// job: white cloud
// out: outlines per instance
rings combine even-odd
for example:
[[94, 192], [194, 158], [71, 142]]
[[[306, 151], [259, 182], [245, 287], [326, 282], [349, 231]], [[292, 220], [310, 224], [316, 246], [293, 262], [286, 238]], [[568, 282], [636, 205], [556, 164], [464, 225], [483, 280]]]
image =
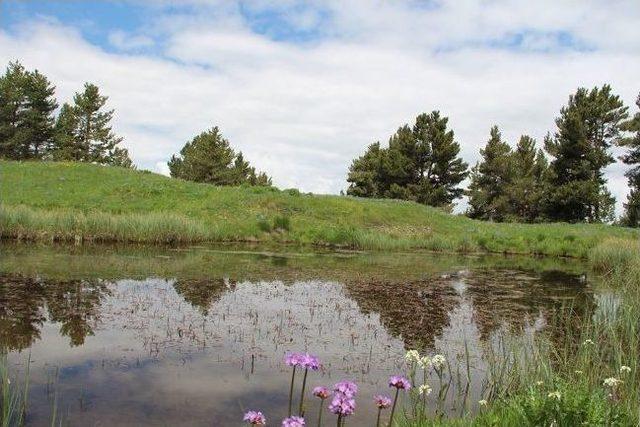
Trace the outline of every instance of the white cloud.
[[150, 47], [154, 45], [154, 41], [151, 37], [143, 35], [130, 35], [121, 30], [117, 30], [110, 32], [108, 37], [109, 43], [118, 49], [124, 51], [132, 51]]
[[[276, 185], [310, 191], [335, 193], [346, 187], [345, 177], [350, 161], [375, 140], [385, 141], [397, 127], [422, 112], [439, 109], [449, 117], [466, 161], [474, 163], [493, 123], [498, 124], [509, 142], [515, 143], [519, 135], [526, 132], [540, 139], [552, 129], [554, 117], [576, 87], [600, 85], [609, 82], [631, 107], [640, 88], [636, 77], [640, 74], [640, 31], [635, 27], [640, 18], [638, 2], [560, 2], [478, 1], [466, 0], [421, 7], [382, 2], [373, 7], [370, 2], [322, 2], [305, 9], [293, 2], [294, 13], [282, 8], [293, 31], [316, 31], [323, 37], [308, 43], [281, 42], [251, 31], [250, 25], [229, 3], [196, 6], [197, 14], [159, 17], [153, 31], [163, 33], [162, 54], [153, 56], [138, 52], [150, 44], [152, 34], [112, 32], [111, 43], [127, 54], [108, 53], [88, 42], [75, 30], [49, 21], [26, 22], [17, 32], [0, 32], [0, 63], [19, 57], [27, 67], [37, 67], [57, 83], [59, 99], [68, 101], [85, 80], [97, 83], [110, 98], [109, 105], [117, 110], [114, 127], [123, 137], [138, 166], [167, 173], [162, 164], [192, 136], [216, 124], [252, 163], [273, 175]], [[627, 192], [623, 166], [617, 165], [608, 169], [609, 185], [621, 205]], [[524, 34], [519, 49], [494, 48], [489, 44], [514, 34]], [[558, 34], [566, 34], [589, 50], [576, 50], [570, 45], [557, 50]], [[269, 1], [253, 4], [255, 11], [282, 6]], [[331, 17], [329, 23], [322, 20], [323, 13]]]

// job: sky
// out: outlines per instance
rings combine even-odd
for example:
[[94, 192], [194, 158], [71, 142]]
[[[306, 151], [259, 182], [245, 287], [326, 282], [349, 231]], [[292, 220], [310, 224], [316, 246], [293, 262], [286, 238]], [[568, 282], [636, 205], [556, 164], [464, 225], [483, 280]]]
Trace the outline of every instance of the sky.
[[[379, 140], [385, 144], [399, 126], [412, 122], [419, 113], [438, 110], [449, 118], [464, 160], [474, 165], [493, 125], [498, 125], [505, 139], [514, 146], [521, 134], [531, 135], [541, 143], [545, 133], [555, 131], [554, 119], [575, 89], [609, 83], [633, 112], [640, 87], [640, 0], [554, 0], [522, 1], [511, 0], [315, 1], [150, 0], [76, 1], [0, 0], [0, 66], [17, 59], [30, 69], [37, 68], [56, 85], [58, 102], [70, 101], [86, 82], [96, 83], [109, 98], [107, 105], [115, 110], [113, 126], [139, 168], [167, 174], [166, 161], [195, 135], [214, 126], [255, 166], [271, 175], [276, 186], [318, 193], [337, 193], [347, 188], [346, 175], [352, 159], [362, 154], [368, 145]], [[619, 162], [607, 168], [608, 186], [616, 197], [618, 214], [628, 191], [623, 166]]]

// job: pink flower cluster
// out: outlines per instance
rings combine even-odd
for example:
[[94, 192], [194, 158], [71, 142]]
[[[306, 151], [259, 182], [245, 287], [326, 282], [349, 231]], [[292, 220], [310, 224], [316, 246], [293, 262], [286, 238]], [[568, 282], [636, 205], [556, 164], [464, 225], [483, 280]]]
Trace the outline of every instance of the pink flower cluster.
[[409, 381], [405, 378], [401, 376], [396, 375], [389, 378], [389, 387], [394, 387], [398, 389], [407, 390], [411, 389], [411, 385]]
[[262, 412], [258, 411], [248, 411], [244, 416], [243, 420], [247, 422], [252, 425], [265, 425], [266, 423], [266, 419]]
[[318, 358], [308, 353], [287, 353], [285, 357], [285, 364], [289, 366], [299, 366], [306, 369], [317, 370], [320, 368], [320, 362]]
[[358, 390], [357, 385], [350, 381], [341, 381], [334, 385], [334, 394], [328, 409], [335, 415], [346, 416], [353, 414], [355, 411], [356, 406], [355, 397]]
[[304, 418], [297, 416], [292, 416], [288, 418], [285, 418], [282, 422], [282, 427], [303, 427], [305, 426], [305, 422]]
[[379, 409], [385, 409], [389, 407], [391, 405], [392, 401], [390, 397], [382, 395], [378, 395], [374, 396], [374, 402]]
[[319, 386], [320, 387], [315, 387], [312, 392], [314, 396], [315, 396], [323, 400], [327, 398], [330, 394], [329, 390], [325, 387]]

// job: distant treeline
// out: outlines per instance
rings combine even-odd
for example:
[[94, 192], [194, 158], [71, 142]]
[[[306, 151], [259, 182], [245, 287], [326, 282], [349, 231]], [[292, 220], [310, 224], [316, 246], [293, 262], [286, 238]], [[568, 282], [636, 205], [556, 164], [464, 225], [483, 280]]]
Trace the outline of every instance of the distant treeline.
[[[590, 90], [581, 87], [573, 94], [556, 119], [556, 130], [545, 137], [542, 149], [536, 147], [536, 141], [528, 135], [521, 136], [514, 150], [503, 138], [497, 126], [492, 126], [487, 144], [480, 151], [481, 159], [470, 171], [459, 155], [460, 147], [448, 125], [448, 120], [437, 111], [417, 116], [414, 126], [404, 125], [390, 138], [386, 148], [377, 142], [369, 146], [363, 155], [353, 161], [349, 169], [347, 194], [362, 197], [389, 198], [411, 200], [428, 205], [450, 209], [453, 201], [465, 194], [469, 197], [468, 217], [494, 221], [540, 222], [549, 221], [582, 222], [613, 221], [615, 199], [607, 189], [603, 169], [616, 161], [610, 150], [614, 144], [628, 148], [620, 160], [633, 167], [626, 173], [630, 190], [621, 224], [636, 227], [640, 227], [640, 112], [629, 118], [628, 109], [608, 85]], [[465, 191], [459, 186], [468, 175], [471, 183]], [[640, 95], [636, 103], [640, 107]]]
[[[460, 148], [446, 118], [437, 111], [419, 115], [412, 126], [404, 125], [390, 138], [386, 148], [377, 142], [369, 146], [363, 155], [354, 160], [349, 170], [347, 194], [362, 197], [403, 199], [450, 210], [454, 201], [466, 194], [469, 198], [468, 216], [482, 220], [530, 222], [560, 221], [573, 222], [600, 222], [613, 220], [615, 199], [607, 189], [603, 169], [616, 161], [610, 147], [617, 145], [628, 148], [620, 160], [633, 167], [626, 173], [630, 191], [620, 223], [629, 226], [640, 227], [640, 111], [629, 117], [628, 109], [608, 85], [591, 89], [580, 88], [573, 94], [556, 119], [556, 130], [546, 135], [542, 149], [531, 136], [522, 135], [514, 149], [504, 141], [497, 126], [491, 128], [489, 140], [480, 152], [481, 160], [472, 168], [459, 157]], [[114, 110], [104, 110], [107, 97], [100, 94], [97, 86], [86, 82], [83, 91], [75, 94], [72, 104], [64, 103], [56, 117], [55, 87], [38, 71], [28, 71], [18, 62], [10, 63], [0, 81], [0, 158], [15, 159], [70, 160], [128, 167], [133, 167], [128, 151], [120, 146], [122, 139], [114, 134], [110, 126]], [[197, 135], [167, 162], [172, 177], [218, 185], [271, 185], [271, 178], [263, 172], [257, 172], [244, 158], [241, 152], [236, 153], [217, 127]], [[470, 186], [465, 190], [459, 186], [469, 176]], [[640, 107], [640, 95], [636, 103]]]

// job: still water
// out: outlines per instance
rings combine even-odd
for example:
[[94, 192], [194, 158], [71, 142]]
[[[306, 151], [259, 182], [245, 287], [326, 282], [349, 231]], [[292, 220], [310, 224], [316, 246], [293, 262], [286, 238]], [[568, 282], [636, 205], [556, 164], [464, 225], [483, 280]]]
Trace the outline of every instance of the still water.
[[[464, 400], [450, 398], [444, 410], [449, 414], [477, 410], [477, 401], [483, 397], [488, 356], [502, 335], [535, 334], [549, 329], [560, 309], [571, 305], [577, 313], [596, 305], [593, 280], [586, 276], [587, 267], [576, 261], [536, 260], [528, 258], [439, 256], [427, 253], [387, 254], [312, 252], [266, 252], [264, 248], [212, 247], [181, 248], [32, 246], [2, 243], [0, 274], [0, 346], [8, 351], [12, 376], [20, 382], [30, 357], [28, 426], [50, 425], [53, 407], [65, 425], [81, 426], [160, 425], [210, 426], [238, 426], [247, 409], [263, 410], [271, 425], [277, 425], [287, 412], [290, 371], [281, 361], [287, 351], [308, 351], [320, 357], [324, 368], [309, 374], [308, 389], [350, 378], [359, 385], [357, 412], [347, 424], [364, 427], [374, 424], [373, 394], [390, 393], [386, 384], [389, 375], [406, 372], [403, 357], [406, 349], [417, 348], [428, 354], [445, 354], [453, 372], [471, 370], [471, 380], [455, 381], [450, 394], [459, 397], [461, 384], [466, 390]], [[320, 402], [308, 396], [306, 413], [314, 426]], [[326, 426], [335, 423], [324, 404]]]

